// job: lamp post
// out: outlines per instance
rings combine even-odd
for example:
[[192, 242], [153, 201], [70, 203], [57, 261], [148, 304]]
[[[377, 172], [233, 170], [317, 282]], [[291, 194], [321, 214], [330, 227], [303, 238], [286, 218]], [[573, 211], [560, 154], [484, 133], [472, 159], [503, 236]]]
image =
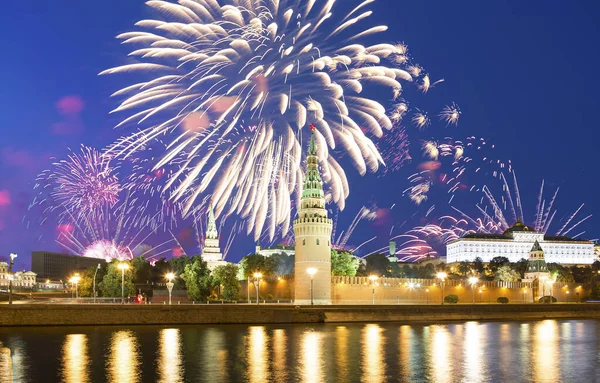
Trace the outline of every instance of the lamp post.
[[372, 305], [374, 305], [375, 286], [375, 282], [378, 278], [379, 277], [375, 275], [371, 275], [368, 277], [371, 282], [372, 286]]
[[126, 263], [123, 262], [118, 264], [118, 268], [121, 270], [122, 274], [122, 303], [124, 306], [124, 272], [129, 269], [129, 265]]
[[523, 290], [523, 300], [524, 304], [526, 302], [526, 298], [527, 290], [525, 287]]
[[259, 303], [259, 286], [262, 275], [260, 272], [255, 272], [253, 275], [255, 279], [256, 292], [257, 306]]
[[429, 304], [429, 289], [427, 289], [425, 290], [426, 294], [426, 303]]
[[475, 289], [478, 282], [478, 278], [476, 277], [470, 277], [469, 280], [470, 285], [471, 283], [472, 295], [472, 302], [474, 305], [475, 301]]
[[445, 280], [447, 276], [448, 275], [444, 272], [438, 272], [437, 274], [437, 278], [440, 279], [441, 295], [441, 303], [443, 306], [444, 302], [444, 294]]
[[252, 303], [251, 302], [250, 291], [250, 276], [248, 276], [247, 283], [247, 292], [248, 304]]
[[10, 254], [9, 271], [9, 304], [12, 304], [12, 279], [13, 281], [12, 273], [12, 269], [14, 264], [14, 260], [17, 256], [17, 254], [13, 253]]
[[174, 273], [167, 273], [166, 275], [166, 279], [169, 281], [166, 284], [167, 290], [168, 288], [169, 300], [169, 305], [173, 304], [172, 303], [172, 290], [174, 286], [174, 283], [171, 281], [173, 280], [175, 276]]
[[317, 271], [317, 269], [315, 268], [309, 268], [306, 270], [309, 275], [310, 275], [311, 280], [310, 287], [310, 293], [311, 305], [314, 305], [314, 276]]
[[78, 299], [78, 283], [80, 280], [81, 279], [78, 273], [77, 273], [72, 277], [70, 278], [69, 282], [72, 284], [74, 284], [76, 289], [75, 290], [76, 293], [75, 298]]
[[96, 290], [96, 278], [98, 270], [101, 268], [101, 264], [99, 263], [95, 271], [93, 282], [93, 303], [96, 303], [96, 295], [97, 297]]
[[569, 296], [570, 292], [568, 289], [566, 292], [567, 299], [567, 303], [569, 303]]

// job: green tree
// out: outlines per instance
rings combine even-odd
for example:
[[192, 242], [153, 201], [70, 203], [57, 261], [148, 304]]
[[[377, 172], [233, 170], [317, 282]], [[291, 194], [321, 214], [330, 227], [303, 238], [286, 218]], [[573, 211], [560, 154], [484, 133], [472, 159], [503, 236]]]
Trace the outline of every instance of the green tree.
[[426, 279], [430, 279], [434, 277], [436, 273], [436, 271], [435, 266], [431, 263], [429, 263], [422, 266], [416, 268], [415, 273], [417, 278]]
[[194, 256], [191, 262], [185, 266], [183, 275], [181, 277], [186, 282], [188, 298], [194, 301], [205, 301], [209, 296], [211, 292], [212, 280], [207, 264], [202, 258], [201, 256]]
[[391, 265], [386, 255], [381, 253], [377, 253], [369, 255], [365, 258], [366, 262], [366, 271], [365, 269], [367, 275], [376, 275], [380, 277], [389, 277], [391, 274]]
[[497, 269], [509, 263], [509, 259], [506, 257], [501, 256], [497, 256], [497, 257], [492, 258], [489, 263], [489, 268], [492, 273], [496, 274]]
[[473, 268], [479, 275], [483, 275], [485, 271], [485, 267], [481, 257], [476, 257], [473, 263]]
[[528, 266], [528, 262], [527, 260], [522, 258], [516, 263], [512, 264], [513, 269], [519, 274], [521, 278], [524, 277], [524, 273], [527, 272]]
[[516, 282], [519, 280], [520, 276], [518, 272], [513, 269], [508, 265], [504, 265], [499, 267], [496, 271], [496, 280], [507, 282]]
[[270, 256], [274, 265], [274, 275], [280, 275], [291, 274], [294, 272], [295, 260], [295, 255], [289, 255], [284, 252], [282, 253], [276, 253]]
[[472, 264], [469, 262], [467, 261], [463, 261], [458, 264], [458, 273], [464, 276], [466, 276], [471, 273], [471, 271], [473, 268]]
[[[80, 297], [93, 297], [93, 278], [96, 271], [97, 267], [90, 267], [80, 274], [81, 279], [78, 284], [78, 293]], [[98, 282], [101, 281], [106, 271], [106, 266], [102, 267], [102, 265], [100, 270], [98, 270], [97, 281], [97, 292], [98, 290]], [[105, 262], [99, 262], [101, 264]]]
[[548, 270], [553, 278], [558, 282], [572, 283], [576, 281], [575, 280], [573, 275], [570, 269], [559, 264], [555, 263], [548, 263], [547, 266]]
[[157, 283], [165, 283], [165, 275], [172, 271], [170, 266], [168, 262], [165, 258], [161, 258], [155, 262], [152, 268], [152, 282]]
[[135, 284], [149, 284], [152, 279], [152, 265], [147, 261], [145, 257], [139, 256], [130, 261], [135, 271], [134, 280]]
[[254, 254], [243, 257], [240, 262], [243, 272], [244, 277], [252, 276], [256, 272], [260, 272], [264, 276], [269, 276], [275, 274], [275, 261], [270, 257], [265, 257], [259, 254]]
[[237, 277], [238, 270], [238, 266], [234, 264], [229, 263], [225, 265], [218, 266], [213, 270], [212, 275], [215, 283], [222, 286], [221, 293], [224, 299], [229, 300], [238, 300], [241, 287]]
[[331, 272], [333, 276], [345, 276], [354, 277], [356, 274], [360, 263], [358, 259], [351, 253], [347, 251], [343, 250], [337, 250], [331, 249]]
[[174, 273], [176, 277], [173, 281], [174, 285], [174, 289], [186, 289], [185, 281], [180, 277], [184, 274], [186, 265], [192, 263], [192, 258], [185, 255], [184, 256], [171, 258], [168, 262], [169, 268], [169, 272]]
[[[103, 297], [121, 297], [122, 276], [122, 272], [117, 265], [124, 262], [115, 259], [107, 265], [107, 271], [98, 285]], [[126, 262], [130, 268], [124, 271], [124, 290], [125, 296], [129, 296], [135, 294], [135, 285], [133, 279], [135, 275], [135, 269], [132, 267], [131, 262]]]

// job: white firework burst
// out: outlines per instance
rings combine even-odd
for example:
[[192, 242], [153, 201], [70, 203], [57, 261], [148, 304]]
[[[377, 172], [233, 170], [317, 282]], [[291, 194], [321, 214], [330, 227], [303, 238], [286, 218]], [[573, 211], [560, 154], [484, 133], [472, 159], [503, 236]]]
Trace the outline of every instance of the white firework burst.
[[372, 12], [366, 8], [373, 0], [361, 2], [341, 19], [333, 16], [334, 8], [346, 8], [347, 4], [330, 0], [194, 0], [166, 1], [154, 0], [146, 3], [160, 14], [160, 19], [140, 20], [136, 25], [140, 30], [119, 35], [124, 44], [135, 46], [129, 55], [138, 61], [107, 70], [101, 74], [140, 72], [151, 78], [117, 91], [114, 96], [125, 98], [114, 111], [128, 114], [119, 125], [136, 124], [140, 128], [112, 149], [116, 155], [128, 156], [159, 137], [169, 143], [163, 156], [154, 164], [157, 169], [185, 153], [183, 162], [163, 188], [172, 199], [184, 201], [186, 213], [196, 208], [198, 199], [210, 194], [217, 215], [237, 215], [247, 219], [247, 232], [258, 238], [265, 229], [272, 238], [278, 225], [285, 234], [290, 224], [290, 206], [292, 198], [297, 198], [303, 174], [301, 167], [303, 134], [308, 137], [307, 126], [312, 123], [317, 127], [316, 138], [323, 175], [335, 202], [342, 209], [349, 192], [345, 171], [336, 159], [335, 152], [347, 154], [360, 174], [377, 171], [383, 160], [372, 140], [392, 128], [392, 122], [379, 102], [364, 95], [367, 87], [387, 90], [392, 97], [398, 97], [402, 88], [401, 82], [412, 81], [412, 76], [399, 65], [408, 65], [405, 45], [381, 44], [363, 46], [359, 42], [362, 38], [385, 31], [387, 26], [363, 26]]

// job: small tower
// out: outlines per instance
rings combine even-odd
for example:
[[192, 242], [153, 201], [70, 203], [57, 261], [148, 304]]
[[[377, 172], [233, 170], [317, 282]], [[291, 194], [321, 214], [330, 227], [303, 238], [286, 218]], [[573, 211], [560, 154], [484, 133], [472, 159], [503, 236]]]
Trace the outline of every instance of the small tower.
[[208, 219], [204, 245], [202, 256], [203, 260], [207, 262], [208, 267], [211, 271], [217, 266], [226, 264], [227, 262], [223, 261], [223, 256], [220, 250], [218, 232], [211, 202], [208, 209]]
[[[318, 167], [318, 161], [314, 133], [314, 126], [311, 125], [311, 137], [307, 160], [307, 167], [303, 185], [300, 207], [298, 211], [298, 216], [293, 223], [293, 227], [295, 238], [295, 304], [311, 304], [311, 290], [314, 304], [331, 304], [331, 244], [332, 220], [328, 218], [323, 189], [323, 184]], [[316, 269], [314, 275], [311, 289], [311, 276], [308, 269]]]
[[546, 283], [550, 277], [544, 257], [544, 252], [537, 240], [536, 240], [531, 249], [529, 255], [527, 270], [524, 274], [523, 282], [530, 282], [533, 290], [532, 292], [534, 299], [538, 299], [536, 297], [547, 295], [546, 287]]

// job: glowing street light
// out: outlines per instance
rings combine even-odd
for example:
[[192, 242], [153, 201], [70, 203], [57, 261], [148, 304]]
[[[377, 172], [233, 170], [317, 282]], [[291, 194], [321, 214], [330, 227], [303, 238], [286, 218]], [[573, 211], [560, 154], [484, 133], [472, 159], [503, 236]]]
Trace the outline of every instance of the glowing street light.
[[123, 263], [119, 263], [117, 267], [122, 271], [122, 304], [124, 304], [124, 272], [129, 269], [129, 265], [127, 263], [121, 262]]
[[429, 289], [427, 289], [425, 290], [427, 299], [427, 305], [429, 302]]
[[311, 280], [310, 289], [311, 305], [315, 304], [314, 303], [313, 295], [314, 293], [314, 275], [316, 274], [317, 270], [316, 268], [309, 268], [306, 270], [309, 275], [310, 275]]
[[263, 275], [259, 272], [255, 272], [253, 275], [255, 279], [256, 292], [257, 306], [259, 303], [259, 286], [262, 276]]
[[97, 297], [96, 288], [96, 276], [99, 269], [101, 269], [101, 265], [99, 262], [95, 271], [93, 282], [93, 302], [96, 303], [96, 295]]
[[375, 286], [375, 282], [379, 277], [375, 275], [371, 275], [368, 277], [371, 282], [372, 286], [372, 305], [374, 305]]
[[169, 298], [169, 305], [171, 305], [172, 301], [172, 290], [174, 286], [174, 284], [172, 281], [175, 277], [174, 273], [170, 272], [171, 273], [167, 273], [166, 276], [165, 276], [168, 281], [166, 284], [167, 290], [168, 288]]
[[443, 306], [444, 302], [444, 294], [445, 280], [447, 277], [447, 273], [443, 272], [438, 272], [436, 276], [437, 276], [438, 279], [440, 279], [441, 292], [441, 303]]
[[469, 283], [471, 284], [472, 292], [472, 302], [474, 305], [475, 301], [475, 289], [478, 282], [478, 278], [473, 276], [469, 278]]
[[13, 281], [12, 274], [12, 269], [14, 264], [14, 260], [17, 256], [17, 254], [13, 253], [10, 254], [9, 271], [9, 304], [12, 304], [12, 279]]
[[78, 299], [78, 283], [81, 279], [80, 275], [77, 273], [72, 277], [71, 277], [69, 281], [70, 283], [75, 285], [76, 289], [76, 294], [75, 298]]

